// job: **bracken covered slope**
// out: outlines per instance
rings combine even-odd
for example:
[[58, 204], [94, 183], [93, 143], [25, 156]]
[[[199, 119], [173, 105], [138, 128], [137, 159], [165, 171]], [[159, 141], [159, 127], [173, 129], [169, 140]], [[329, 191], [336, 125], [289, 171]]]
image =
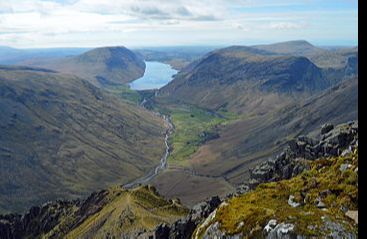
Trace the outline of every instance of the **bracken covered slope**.
[[60, 198], [76, 198], [96, 190], [106, 187], [112, 183], [125, 183], [145, 174], [159, 162], [164, 150], [164, 135], [165, 131], [164, 122], [161, 118], [142, 108], [124, 102], [103, 92], [85, 80], [76, 77], [53, 73], [48, 70], [23, 67], [0, 67], [0, 74], [0, 184], [0, 212], [21, 211], [32, 205]]

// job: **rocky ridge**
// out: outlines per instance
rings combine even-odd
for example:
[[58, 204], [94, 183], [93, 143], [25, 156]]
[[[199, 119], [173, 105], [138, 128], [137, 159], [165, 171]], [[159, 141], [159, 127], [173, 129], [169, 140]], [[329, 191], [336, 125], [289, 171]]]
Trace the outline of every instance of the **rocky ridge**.
[[16, 214], [0, 215], [0, 239], [7, 239], [32, 238], [145, 238], [145, 231], [150, 231], [162, 222], [167, 223], [171, 223], [187, 214], [187, 209], [180, 204], [178, 200], [164, 200], [157, 192], [154, 187], [148, 186], [139, 187], [129, 190], [117, 186], [99, 192], [93, 193], [86, 199], [82, 200], [49, 202], [42, 205], [33, 207], [26, 213], [22, 215]]

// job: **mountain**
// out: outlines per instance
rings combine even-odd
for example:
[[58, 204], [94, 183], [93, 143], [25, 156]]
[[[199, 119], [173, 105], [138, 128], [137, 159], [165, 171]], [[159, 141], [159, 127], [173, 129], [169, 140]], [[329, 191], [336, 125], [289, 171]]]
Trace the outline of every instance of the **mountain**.
[[[283, 104], [284, 98], [301, 97], [306, 97], [322, 91], [332, 85], [333, 82], [323, 76], [323, 71], [305, 57], [299, 56], [281, 56], [275, 55], [266, 51], [248, 47], [234, 46], [209, 53], [199, 61], [193, 63], [178, 74], [173, 81], [159, 91], [160, 97], [175, 101], [180, 101], [215, 110], [222, 108], [230, 109], [240, 111], [257, 111], [271, 107], [275, 104]], [[254, 100], [261, 101], [254, 105]]]
[[290, 41], [277, 43], [273, 44], [263, 45], [257, 45], [253, 46], [254, 48], [268, 51], [273, 53], [282, 54], [294, 55], [303, 56], [318, 54], [324, 53], [328, 51], [327, 50], [315, 46], [308, 42], [304, 40], [297, 40], [293, 41]]
[[140, 77], [144, 74], [145, 68], [145, 64], [143, 58], [128, 49], [124, 47], [103, 47], [101, 48], [95, 48], [80, 55], [54, 59], [53, 60], [47, 59], [41, 59], [22, 62], [21, 64], [36, 67], [46, 68], [65, 73], [72, 74], [85, 79], [98, 86], [114, 85], [127, 83]]
[[106, 93], [85, 80], [74, 76], [57, 73], [51, 70], [27, 67], [14, 67], [0, 66], [0, 73], [0, 166], [0, 212], [20, 212], [31, 205], [61, 198], [71, 199], [83, 196], [97, 189], [105, 188], [109, 185], [126, 183], [145, 174], [158, 164], [164, 152], [164, 137], [165, 129], [163, 120], [155, 114], [133, 104], [122, 101], [116, 97]]
[[[355, 47], [344, 47], [333, 49], [327, 49], [315, 46], [308, 42], [303, 40], [298, 41], [291, 41], [272, 44], [266, 45], [257, 45], [252, 47], [254, 48], [264, 50], [275, 54], [284, 55], [303, 56], [309, 59], [320, 68], [343, 68], [347, 63], [348, 65], [349, 58], [358, 58], [358, 49]], [[354, 69], [354, 73], [359, 71]]]
[[0, 215], [0, 238], [4, 239], [17, 238], [111, 238], [137, 238], [141, 233], [140, 238], [145, 238], [143, 231], [151, 231], [160, 224], [164, 223], [169, 224], [186, 215], [189, 210], [184, 207], [176, 200], [171, 200], [167, 201], [160, 196], [153, 187], [146, 186], [137, 188], [130, 190], [126, 190], [120, 187], [114, 187], [98, 192], [92, 193], [86, 200], [64, 201], [50, 202], [41, 206], [32, 207], [24, 216], [12, 214], [10, 215]]

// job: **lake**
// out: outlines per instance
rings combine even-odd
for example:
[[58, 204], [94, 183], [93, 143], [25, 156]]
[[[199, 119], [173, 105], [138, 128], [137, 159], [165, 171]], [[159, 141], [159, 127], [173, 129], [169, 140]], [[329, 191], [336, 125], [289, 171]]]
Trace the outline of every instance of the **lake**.
[[139, 90], [158, 89], [162, 87], [168, 83], [172, 80], [172, 76], [178, 72], [170, 66], [170, 65], [159, 62], [147, 61], [145, 62], [146, 66], [144, 76], [134, 81], [129, 84], [130, 88], [135, 90]]

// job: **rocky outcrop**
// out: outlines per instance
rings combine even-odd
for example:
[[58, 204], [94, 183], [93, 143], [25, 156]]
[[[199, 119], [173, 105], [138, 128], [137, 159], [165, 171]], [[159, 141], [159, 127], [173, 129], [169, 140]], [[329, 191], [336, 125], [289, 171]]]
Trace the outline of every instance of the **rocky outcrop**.
[[352, 152], [354, 148], [358, 146], [358, 121], [353, 121], [335, 126], [331, 124], [326, 124], [322, 126], [320, 134], [318, 138], [315, 138], [307, 136], [300, 136], [296, 139], [290, 140], [285, 150], [274, 158], [270, 159], [250, 170], [250, 179], [248, 185], [251, 189], [252, 188], [261, 183], [291, 178], [309, 168], [307, 160], [313, 160], [324, 157], [344, 155]]
[[273, 219], [268, 222], [264, 229], [264, 234], [266, 239], [292, 239], [294, 238], [301, 239], [304, 237], [300, 236], [297, 237], [297, 235], [294, 231], [294, 225], [290, 223], [281, 223], [277, 224], [277, 220]]
[[[97, 212], [108, 202], [106, 189], [96, 193], [92, 193], [86, 200], [63, 201], [59, 200], [54, 202], [49, 202], [42, 205], [32, 207], [28, 212], [23, 215], [16, 214], [0, 215], [0, 239], [6, 239], [31, 238], [37, 238], [41, 235], [49, 233], [49, 238], [59, 238], [63, 232], [69, 231], [78, 225], [89, 216], [94, 214]], [[64, 227], [61, 232], [53, 229], [66, 217], [69, 217], [69, 221], [63, 225]], [[73, 218], [71, 221], [71, 214]]]
[[72, 202], [60, 202], [49, 203], [41, 206], [32, 207], [26, 214], [22, 215], [14, 214], [4, 215], [0, 215], [0, 238], [5, 239], [30, 238], [36, 238], [41, 235], [50, 231], [59, 223], [62, 217], [69, 213], [72, 207]]
[[192, 235], [198, 225], [203, 222], [203, 220], [209, 216], [222, 202], [220, 198], [216, 196], [217, 197], [213, 197], [206, 201], [198, 204], [193, 207], [186, 218], [177, 221], [171, 225], [163, 224], [159, 225], [156, 229], [154, 233], [154, 238], [159, 239], [189, 239]]
[[[335, 156], [317, 159], [310, 163], [310, 170], [292, 178], [278, 182], [264, 183], [244, 194], [235, 196], [227, 199], [197, 227], [192, 238], [196, 239], [203, 238], [224, 238], [228, 239], [245, 238], [286, 239], [329, 238], [339, 239], [346, 238], [358, 238], [358, 176], [357, 172], [358, 164], [358, 146], [351, 153], [344, 156]], [[339, 171], [342, 166], [344, 171]]]

